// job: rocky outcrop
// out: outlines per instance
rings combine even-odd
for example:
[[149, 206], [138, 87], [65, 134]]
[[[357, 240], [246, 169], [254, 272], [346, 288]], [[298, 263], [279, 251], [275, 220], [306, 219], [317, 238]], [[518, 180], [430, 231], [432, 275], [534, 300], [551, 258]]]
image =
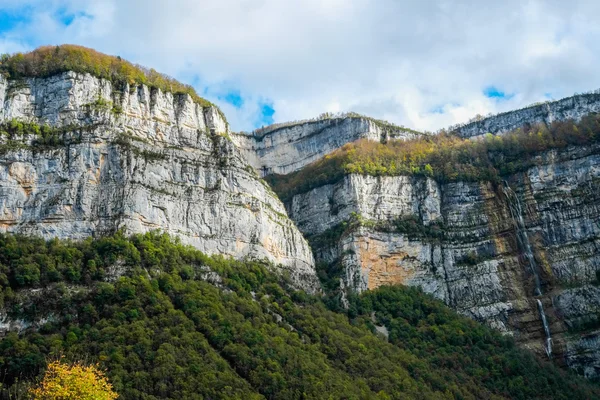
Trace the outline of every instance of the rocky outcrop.
[[[424, 177], [381, 177], [349, 175], [337, 183], [323, 186], [293, 197], [286, 205], [290, 216], [313, 243], [317, 261], [341, 265], [343, 285], [361, 291], [388, 284], [417, 285], [462, 313], [513, 336], [522, 344], [535, 350], [544, 357], [550, 349], [550, 357], [594, 377], [600, 374], [600, 351], [597, 346], [600, 335], [600, 290], [596, 287], [600, 265], [600, 146], [552, 151], [539, 155], [539, 166], [508, 177], [505, 183], [458, 182], [441, 184]], [[515, 210], [520, 210], [521, 224]]]
[[312, 254], [305, 240], [287, 216], [284, 207], [266, 184], [260, 180], [227, 136], [227, 126], [218, 109], [196, 103], [187, 95], [176, 95], [143, 86], [114, 87], [111, 82], [90, 76], [67, 72], [50, 78], [15, 81], [0, 80], [1, 120], [29, 121], [64, 128], [59, 144], [36, 145], [36, 137], [26, 137], [17, 149], [3, 144], [0, 156], [0, 230], [51, 237], [78, 239], [122, 229], [129, 233], [142, 232], [158, 229], [179, 237], [182, 241], [210, 254], [266, 259], [287, 268], [297, 284], [313, 291], [319, 287], [314, 273]]
[[476, 137], [487, 133], [496, 134], [502, 134], [521, 127], [527, 124], [549, 124], [555, 121], [559, 121], [571, 119], [578, 120], [582, 117], [592, 112], [600, 112], [600, 93], [588, 93], [574, 96], [555, 101], [536, 104], [519, 110], [506, 112], [450, 129], [454, 133], [464, 138]]
[[141, 138], [152, 139], [169, 144], [190, 143], [194, 141], [197, 131], [223, 133], [228, 131], [227, 123], [215, 106], [203, 106], [195, 102], [186, 94], [175, 94], [141, 85], [133, 86], [126, 84], [121, 87], [114, 87], [110, 81], [99, 79], [88, 74], [79, 74], [72, 72], [66, 72], [47, 78], [33, 78], [17, 80], [8, 80], [0, 75], [0, 120], [18, 119], [56, 126], [75, 126], [106, 125]]
[[420, 216], [426, 225], [441, 218], [441, 212], [440, 208], [441, 196], [440, 189], [436, 182], [428, 178], [423, 179], [404, 176], [392, 177], [380, 177], [366, 176], [353, 174], [346, 176], [344, 180], [332, 185], [327, 185], [293, 197], [287, 206], [290, 215], [305, 234], [312, 235], [319, 234], [332, 227], [349, 219], [353, 213], [361, 215], [364, 219], [374, 221], [385, 221], [402, 216], [411, 215]]
[[370, 140], [385, 141], [391, 138], [398, 139], [407, 139], [419, 136], [417, 132], [404, 128], [391, 125], [365, 117], [355, 116], [344, 116], [278, 126], [268, 127], [252, 134], [232, 134], [232, 139], [236, 144], [253, 167], [263, 176], [271, 174], [286, 174], [295, 171], [312, 162], [317, 160], [348, 143], [364, 138]]

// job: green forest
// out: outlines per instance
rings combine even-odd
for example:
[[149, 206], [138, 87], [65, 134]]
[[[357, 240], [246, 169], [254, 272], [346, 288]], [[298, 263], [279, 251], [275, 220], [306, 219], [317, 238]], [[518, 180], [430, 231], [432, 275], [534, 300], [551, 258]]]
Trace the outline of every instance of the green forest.
[[[72, 242], [0, 234], [0, 301], [10, 320], [21, 321], [23, 331], [7, 333], [0, 342], [0, 367], [3, 397], [16, 396], [40, 378], [48, 361], [61, 356], [72, 361], [99, 362], [122, 399], [408, 399], [534, 399], [587, 399], [600, 396], [598, 387], [517, 347], [513, 340], [460, 315], [416, 288], [384, 287], [350, 298], [350, 309], [335, 312], [318, 297], [293, 289], [287, 277], [271, 272], [275, 267], [254, 261], [237, 261], [219, 256], [210, 257], [163, 234], [152, 233], [127, 237], [119, 233], [113, 236]], [[387, 326], [389, 339], [376, 331], [375, 324]]]
[[556, 121], [549, 125], [541, 124], [528, 125], [500, 136], [488, 134], [480, 138], [472, 139], [463, 139], [452, 134], [443, 132], [438, 135], [430, 135], [410, 140], [390, 140], [386, 144], [363, 139], [346, 145], [321, 159], [295, 172], [285, 175], [270, 175], [265, 178], [284, 202], [289, 200], [293, 195], [306, 192], [313, 188], [339, 181], [347, 174], [359, 174], [377, 176], [393, 176], [402, 175], [431, 177], [442, 183], [460, 181], [484, 181], [499, 182], [503, 177], [526, 169], [540, 162], [540, 154], [545, 151], [556, 149], [563, 149], [569, 146], [589, 146], [600, 142], [600, 114], [592, 113], [585, 116], [578, 123], [572, 120]]

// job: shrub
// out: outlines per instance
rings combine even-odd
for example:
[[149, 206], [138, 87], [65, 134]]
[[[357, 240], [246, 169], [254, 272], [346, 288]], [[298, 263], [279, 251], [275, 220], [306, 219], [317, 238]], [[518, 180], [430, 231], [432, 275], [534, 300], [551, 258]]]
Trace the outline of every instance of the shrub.
[[112, 390], [112, 386], [102, 372], [96, 365], [85, 365], [80, 363], [68, 364], [58, 361], [53, 361], [48, 366], [42, 382], [37, 386], [30, 390], [30, 394], [34, 400], [64, 400], [68, 399], [87, 400], [111, 400], [115, 399], [119, 396]]

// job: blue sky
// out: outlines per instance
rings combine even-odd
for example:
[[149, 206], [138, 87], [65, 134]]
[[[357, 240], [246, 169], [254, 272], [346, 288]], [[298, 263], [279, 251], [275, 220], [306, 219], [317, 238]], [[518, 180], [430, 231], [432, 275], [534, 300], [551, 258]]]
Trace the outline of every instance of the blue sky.
[[218, 2], [203, 0], [179, 0], [170, 3], [156, 0], [0, 0], [0, 52], [27, 51], [44, 44], [74, 43], [94, 48], [164, 72], [196, 87], [197, 91], [221, 107], [235, 130], [250, 130], [271, 123], [315, 117], [323, 112], [355, 111], [418, 129], [434, 130], [465, 121], [476, 115], [500, 112], [551, 98], [558, 98], [600, 87], [600, 76], [596, 67], [600, 61], [600, 28], [596, 22], [600, 7], [598, 1], [513, 0], [491, 3], [472, 0], [415, 2], [407, 0], [359, 0], [351, 2], [340, 0], [222, 0]]
[[5, 34], [3, 33], [9, 32], [13, 29], [19, 24], [27, 23], [29, 20], [29, 16], [31, 13], [27, 6], [19, 9], [0, 9], [0, 33]]
[[[272, 124], [274, 121], [273, 117], [275, 112], [272, 102], [262, 100], [258, 102], [258, 112], [252, 125], [251, 128], [258, 128]], [[234, 107], [235, 109], [240, 110], [244, 106], [245, 100], [245, 96], [242, 96], [239, 90], [232, 89], [224, 94], [217, 97], [219, 101], [225, 102]]]
[[70, 25], [78, 18], [93, 18], [93, 16], [89, 15], [82, 11], [72, 12], [65, 8], [59, 8], [55, 15], [56, 19], [66, 27]]
[[489, 98], [499, 100], [497, 101], [508, 100], [514, 96], [515, 95], [510, 93], [508, 94], [494, 86], [487, 86], [483, 91], [484, 95]]

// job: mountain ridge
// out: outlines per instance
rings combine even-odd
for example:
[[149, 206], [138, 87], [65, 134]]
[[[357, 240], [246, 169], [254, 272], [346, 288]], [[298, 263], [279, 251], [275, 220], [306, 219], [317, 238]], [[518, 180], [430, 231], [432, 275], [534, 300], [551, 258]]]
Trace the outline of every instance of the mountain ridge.
[[[33, 73], [0, 77], [0, 231], [80, 240], [123, 232], [131, 234], [162, 230], [208, 254], [252, 260], [265, 260], [269, 269], [288, 275], [295, 287], [319, 294], [323, 286], [329, 307], [349, 307], [355, 293], [390, 285], [418, 286], [463, 314], [514, 337], [521, 345], [592, 378], [600, 376], [600, 323], [600, 292], [597, 287], [600, 243], [598, 140], [600, 133], [596, 93], [567, 99], [556, 113], [518, 110], [468, 125], [463, 134], [425, 135], [354, 114], [267, 128], [258, 136], [232, 133], [216, 106], [195, 100], [193, 94], [149, 86], [114, 69], [123, 61], [112, 57], [102, 70], [113, 75], [102, 78], [86, 72], [60, 71], [53, 74]], [[291, 192], [282, 191], [276, 180], [288, 180]], [[270, 186], [258, 176], [268, 176]]]

